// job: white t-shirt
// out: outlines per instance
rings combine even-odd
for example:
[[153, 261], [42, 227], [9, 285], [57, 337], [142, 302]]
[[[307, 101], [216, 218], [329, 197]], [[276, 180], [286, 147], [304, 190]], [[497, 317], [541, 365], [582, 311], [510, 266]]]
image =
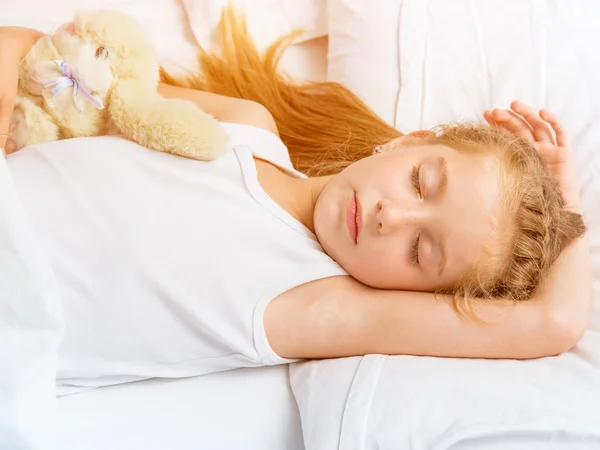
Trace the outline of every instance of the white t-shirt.
[[231, 137], [231, 151], [212, 163], [195, 161], [149, 150], [119, 137], [78, 138], [29, 147], [7, 158], [20, 197], [52, 265], [62, 293], [66, 334], [59, 350], [57, 381], [59, 395], [87, 388], [157, 377], [188, 377], [244, 367], [282, 364], [290, 361], [277, 356], [268, 344], [263, 325], [263, 314], [270, 301], [282, 293], [309, 281], [348, 273], [323, 252], [313, 233], [279, 206], [259, 186], [253, 154], [295, 174], [286, 148], [278, 137], [267, 131], [244, 125], [224, 124]]

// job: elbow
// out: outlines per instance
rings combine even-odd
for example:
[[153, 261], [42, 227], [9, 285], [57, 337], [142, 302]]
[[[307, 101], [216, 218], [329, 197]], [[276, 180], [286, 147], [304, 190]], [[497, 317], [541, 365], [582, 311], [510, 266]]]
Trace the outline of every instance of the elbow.
[[561, 330], [559, 333], [559, 337], [557, 340], [557, 354], [563, 353], [568, 351], [577, 345], [577, 344], [583, 337], [586, 331], [588, 320], [575, 324], [565, 324], [561, 325]]
[[[548, 356], [555, 356], [566, 352], [575, 347], [585, 334], [590, 318], [590, 309], [586, 307], [585, 311], [574, 311], [564, 312], [566, 311], [557, 312], [549, 317], [547, 324], [550, 336], [547, 342], [549, 343]], [[590, 294], [590, 305], [591, 303], [591, 292]]]

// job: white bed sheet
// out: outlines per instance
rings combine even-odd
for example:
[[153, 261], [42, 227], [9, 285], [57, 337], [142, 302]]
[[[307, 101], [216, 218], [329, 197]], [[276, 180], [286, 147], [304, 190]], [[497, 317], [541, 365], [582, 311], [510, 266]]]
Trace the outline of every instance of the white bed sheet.
[[300, 450], [304, 448], [298, 409], [290, 389], [287, 365], [253, 369], [243, 369], [187, 379], [156, 379], [104, 388], [59, 398], [58, 403], [58, 449], [63, 450], [250, 450]]

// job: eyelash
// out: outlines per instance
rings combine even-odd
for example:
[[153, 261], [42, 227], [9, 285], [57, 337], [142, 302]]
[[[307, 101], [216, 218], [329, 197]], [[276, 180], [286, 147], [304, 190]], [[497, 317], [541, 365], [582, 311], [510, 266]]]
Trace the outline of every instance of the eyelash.
[[411, 263], [415, 266], [419, 265], [418, 250], [420, 238], [420, 232], [415, 239], [411, 247], [410, 254], [410, 259]]
[[421, 196], [420, 175], [420, 166], [415, 166], [413, 165], [412, 169], [411, 180], [414, 188], [419, 196], [420, 198]]
[[[411, 178], [412, 184], [419, 197], [422, 195], [420, 183], [420, 166], [413, 166], [412, 169]], [[410, 252], [410, 259], [411, 263], [415, 266], [419, 265], [418, 250], [420, 238], [420, 232], [415, 239], [411, 247]]]

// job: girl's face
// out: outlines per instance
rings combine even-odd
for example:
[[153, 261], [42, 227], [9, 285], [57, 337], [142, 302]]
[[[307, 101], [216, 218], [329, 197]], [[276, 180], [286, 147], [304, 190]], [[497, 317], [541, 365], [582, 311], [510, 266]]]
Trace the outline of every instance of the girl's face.
[[427, 291], [451, 287], [485, 255], [486, 247], [494, 232], [500, 207], [499, 167], [489, 158], [469, 153], [462, 153], [442, 145], [406, 146], [412, 138], [401, 137], [384, 146], [382, 153], [358, 161], [331, 179], [317, 200], [314, 215], [314, 222], [316, 234], [324, 250], [358, 281], [376, 288]]

